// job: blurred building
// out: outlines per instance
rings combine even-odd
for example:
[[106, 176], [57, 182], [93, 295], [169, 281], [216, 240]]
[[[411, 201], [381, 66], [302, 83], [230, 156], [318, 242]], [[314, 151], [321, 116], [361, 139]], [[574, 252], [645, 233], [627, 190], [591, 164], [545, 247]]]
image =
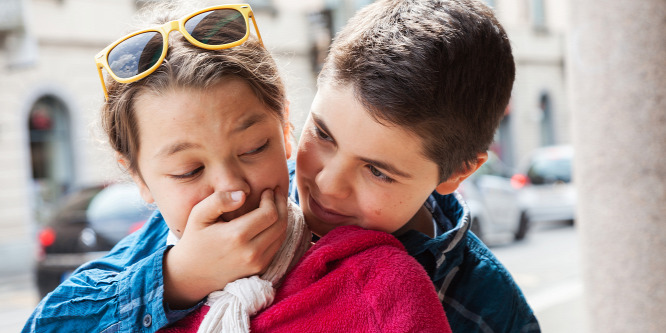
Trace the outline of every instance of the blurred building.
[[[16, 254], [12, 261], [0, 267], [0, 272], [23, 269], [33, 260], [36, 232], [62, 196], [80, 186], [115, 180], [122, 175], [96, 124], [103, 95], [93, 56], [107, 45], [129, 31], [135, 11], [152, 0], [0, 0], [0, 165], [4, 166], [0, 179], [0, 252]], [[312, 71], [308, 31], [308, 13], [316, 11], [311, 7], [318, 2], [250, 0], [265, 44], [275, 54], [285, 80], [291, 104], [291, 118], [298, 134], [315, 92], [315, 75]], [[217, 5], [221, 1], [199, 1], [204, 5]]]
[[[62, 195], [82, 185], [109, 181], [122, 176], [95, 123], [103, 96], [93, 58], [98, 51], [127, 32], [137, 9], [153, 0], [0, 0], [0, 160], [5, 169], [0, 175], [0, 251], [18, 247], [31, 256], [35, 232]], [[531, 149], [544, 145], [569, 142], [569, 116], [564, 89], [564, 32], [566, 25], [566, 2], [551, 0], [485, 0], [494, 8], [512, 40], [517, 66], [517, 76], [511, 103], [497, 136], [497, 144], [492, 148], [510, 165], [516, 165]], [[250, 0], [265, 44], [274, 54], [280, 66], [291, 104], [291, 117], [297, 137], [316, 91], [315, 80], [333, 36], [358, 9], [372, 2], [372, 0]], [[207, 1], [201, 1], [205, 6], [236, 1]]]
[[79, 185], [104, 180], [113, 161], [96, 143], [89, 129], [97, 114], [97, 110], [102, 98], [99, 81], [92, 56], [121, 33], [123, 24], [118, 18], [129, 17], [135, 9], [135, 3], [130, 1], [47, 1], [1, 0], [0, 5], [0, 152], [4, 171], [0, 175], [0, 229], [0, 251], [12, 253], [16, 263], [2, 266], [2, 270], [13, 270], [23, 262], [31, 262], [37, 221], [45, 219], [61, 196]]
[[516, 66], [516, 79], [510, 104], [507, 110], [507, 114], [498, 131], [495, 149], [506, 163], [513, 166], [519, 165], [524, 157], [537, 147], [549, 145], [571, 143], [570, 126], [570, 110], [566, 93], [565, 61], [566, 33], [568, 22], [567, 1], [547, 0], [487, 0], [486, 2], [495, 9], [498, 18], [505, 28], [512, 44]]
[[[512, 44], [517, 70], [512, 99], [496, 137], [496, 143], [491, 147], [505, 163], [511, 166], [517, 166], [526, 155], [537, 147], [570, 142], [570, 117], [565, 88], [564, 66], [565, 42], [567, 23], [567, 2], [552, 0], [484, 0], [487, 4], [495, 9], [496, 15], [507, 31]], [[324, 0], [322, 10], [311, 15], [312, 35], [323, 36], [327, 31], [332, 37], [357, 10], [374, 1], [371, 0]], [[320, 66], [328, 46], [327, 42], [312, 37], [315, 63]]]

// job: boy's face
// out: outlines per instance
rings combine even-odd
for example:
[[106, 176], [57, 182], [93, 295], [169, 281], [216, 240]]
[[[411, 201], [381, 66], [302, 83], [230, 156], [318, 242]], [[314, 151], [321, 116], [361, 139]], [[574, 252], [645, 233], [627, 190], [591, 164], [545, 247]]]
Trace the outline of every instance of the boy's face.
[[136, 116], [140, 131], [140, 145], [138, 157], [139, 175], [132, 175], [140, 188], [142, 196], [149, 203], [155, 202], [162, 213], [170, 229], [180, 238], [193, 207], [202, 200], [215, 192], [243, 191], [247, 199], [239, 210], [221, 215], [220, 220], [230, 220], [258, 207], [261, 193], [266, 189], [274, 189], [279, 186], [285, 196], [288, 188], [288, 174], [286, 162], [290, 149], [284, 126], [274, 113], [262, 104], [245, 81], [235, 78], [227, 78], [217, 85], [205, 91], [185, 88], [173, 88], [159, 96], [149, 93], [142, 94], [136, 101]]
[[445, 188], [439, 181], [438, 166], [423, 154], [421, 139], [400, 127], [380, 124], [369, 116], [362, 104], [357, 101], [350, 86], [323, 85], [319, 90], [313, 103], [310, 115], [303, 130], [298, 150], [296, 174], [300, 204], [310, 229], [320, 236], [341, 225], [356, 225], [369, 229], [379, 230], [391, 233], [398, 230], [414, 217], [434, 189], [454, 191], [458, 184], [453, 184]]

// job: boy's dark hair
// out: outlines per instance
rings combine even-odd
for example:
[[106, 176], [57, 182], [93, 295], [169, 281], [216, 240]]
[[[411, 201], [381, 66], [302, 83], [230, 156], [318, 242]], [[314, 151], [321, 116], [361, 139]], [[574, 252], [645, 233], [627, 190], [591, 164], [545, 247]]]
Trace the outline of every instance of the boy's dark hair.
[[380, 0], [359, 11], [336, 37], [318, 80], [318, 84], [352, 85], [356, 97], [377, 121], [401, 126], [422, 138], [424, 154], [439, 165], [440, 180], [447, 180], [454, 172], [462, 170], [477, 158], [477, 154], [486, 151], [493, 140], [494, 134], [508, 104], [515, 75], [515, 67], [509, 39], [489, 7], [479, 1], [467, 0]]

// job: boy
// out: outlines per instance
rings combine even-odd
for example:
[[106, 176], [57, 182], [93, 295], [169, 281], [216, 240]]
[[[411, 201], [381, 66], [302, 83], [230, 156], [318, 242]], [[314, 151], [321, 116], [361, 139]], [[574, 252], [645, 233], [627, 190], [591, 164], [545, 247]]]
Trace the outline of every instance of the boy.
[[[296, 167], [290, 163], [291, 196], [300, 200], [307, 223], [316, 234], [323, 235], [338, 225], [354, 225], [393, 233], [428, 272], [437, 289], [453, 332], [539, 332], [538, 322], [509, 274], [478, 239], [469, 232], [469, 212], [455, 192], [457, 185], [485, 162], [487, 149], [509, 99], [515, 71], [509, 40], [487, 6], [470, 0], [451, 1], [383, 0], [370, 5], [356, 15], [336, 38], [319, 80], [319, 90], [300, 142]], [[165, 234], [157, 216], [135, 235], [130, 236], [122, 243], [136, 242], [140, 238], [155, 240], [143, 244], [145, 252], [165, 253], [164, 263], [153, 260], [132, 261], [131, 256], [114, 265], [130, 266], [135, 273], [130, 278], [152, 288], [135, 289], [119, 299], [107, 299], [99, 302], [120, 302], [121, 314], [114, 318], [126, 327], [142, 320], [147, 331], [175, 321], [183, 314], [168, 308], [180, 300], [167, 297], [161, 292], [167, 283], [159, 273], [172, 253], [160, 243]], [[125, 258], [122, 247], [117, 247], [113, 254], [117, 258]], [[198, 307], [189, 300], [188, 305], [187, 313]]]
[[336, 37], [318, 80], [318, 91], [300, 140], [295, 175], [299, 202], [309, 227], [315, 234], [322, 235], [339, 225], [352, 224], [393, 233], [426, 269], [438, 291], [453, 332], [539, 332], [538, 322], [509, 274], [480, 241], [468, 231], [470, 224], [469, 213], [455, 191], [459, 184], [486, 161], [488, 148], [510, 97], [515, 71], [509, 40], [489, 8], [475, 0], [380, 0], [368, 6], [355, 15]]

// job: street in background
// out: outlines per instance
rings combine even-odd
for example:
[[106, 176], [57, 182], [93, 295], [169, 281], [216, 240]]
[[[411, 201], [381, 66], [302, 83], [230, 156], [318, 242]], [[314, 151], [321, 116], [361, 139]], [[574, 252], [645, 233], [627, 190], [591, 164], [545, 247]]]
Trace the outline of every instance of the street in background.
[[472, 221], [471, 230], [487, 244], [493, 244], [507, 240], [522, 240], [526, 235], [529, 226], [527, 220], [521, 218], [521, 210], [519, 204], [518, 191], [511, 185], [511, 170], [492, 152], [488, 152], [489, 156], [488, 161], [481, 166], [477, 171], [461, 183], [458, 192], [462, 195], [470, 209]]
[[513, 176], [511, 181], [515, 188], [519, 189], [518, 194], [519, 201], [522, 212], [521, 220], [526, 220], [525, 224], [541, 223], [545, 221], [567, 221], [573, 225], [575, 217], [576, 193], [572, 176], [572, 170], [573, 148], [568, 145], [543, 147], [535, 150], [530, 156], [522, 169], [524, 173], [519, 173]]
[[78, 267], [84, 263], [103, 256], [118, 242], [127, 235], [140, 228], [146, 221], [153, 211], [141, 198], [137, 187], [132, 183], [116, 183], [108, 185], [102, 185], [83, 188], [66, 197], [58, 208], [55, 215], [40, 232], [38, 236], [40, 250], [37, 256], [36, 273], [36, 280], [39, 291], [39, 296], [43, 297], [58, 286], [62, 282]]

